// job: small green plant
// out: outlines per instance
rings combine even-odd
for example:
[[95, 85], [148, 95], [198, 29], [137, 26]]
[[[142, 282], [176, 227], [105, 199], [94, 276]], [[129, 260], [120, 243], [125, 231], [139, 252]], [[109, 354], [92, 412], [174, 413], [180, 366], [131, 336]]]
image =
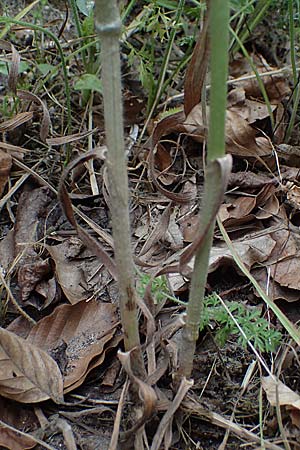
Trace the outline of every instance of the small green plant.
[[[169, 289], [167, 285], [167, 281], [165, 276], [159, 276], [154, 279], [151, 284], [151, 294], [156, 305], [157, 304], [161, 303], [164, 299], [168, 298], [172, 300], [175, 298], [169, 295]], [[145, 290], [151, 279], [150, 275], [139, 273], [139, 279], [138, 284], [137, 291], [140, 297], [143, 297], [145, 293]]]
[[[277, 330], [271, 328], [269, 322], [263, 317], [261, 317], [261, 311], [258, 307], [250, 308], [242, 303], [234, 301], [226, 303], [228, 310], [235, 317], [235, 322], [220, 302], [216, 293], [204, 298], [204, 307], [200, 329], [202, 330], [209, 325], [215, 325], [216, 331], [215, 338], [220, 345], [224, 345], [230, 336], [237, 336], [237, 341], [241, 346], [246, 347], [247, 340], [251, 341], [254, 347], [261, 352], [271, 352], [276, 350], [282, 339], [281, 333]], [[237, 323], [243, 331], [247, 339], [240, 333]]]
[[[247, 341], [251, 341], [255, 349], [261, 352], [270, 352], [275, 351], [282, 339], [282, 334], [270, 326], [269, 322], [263, 317], [261, 317], [261, 312], [259, 308], [255, 307], [251, 308], [240, 302], [235, 301], [225, 303], [234, 320], [221, 303], [217, 294], [212, 294], [204, 298], [204, 308], [201, 316], [200, 331], [202, 331], [208, 326], [213, 328], [216, 342], [223, 347], [229, 338], [236, 336], [238, 344], [245, 348], [247, 344]], [[158, 304], [164, 300], [168, 299], [178, 304], [185, 305], [187, 304], [171, 295], [167, 284], [167, 280], [165, 276], [161, 276], [154, 279], [151, 285], [151, 292], [154, 302]], [[146, 274], [140, 274], [138, 293], [141, 297], [145, 294], [145, 290], [152, 277]], [[245, 336], [242, 335], [237, 325], [243, 330]]]

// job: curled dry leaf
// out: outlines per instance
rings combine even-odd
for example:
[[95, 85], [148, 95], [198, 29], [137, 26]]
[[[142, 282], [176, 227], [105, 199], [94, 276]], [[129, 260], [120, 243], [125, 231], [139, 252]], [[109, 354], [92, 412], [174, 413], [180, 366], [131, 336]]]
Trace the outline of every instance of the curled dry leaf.
[[78, 380], [83, 382], [89, 370], [89, 366], [96, 356], [98, 365], [102, 362], [98, 357], [104, 352], [104, 347], [113, 337], [119, 322], [117, 312], [117, 308], [113, 305], [92, 300], [88, 302], [83, 301], [74, 305], [60, 305], [54, 310], [52, 314], [42, 319], [32, 328], [27, 338], [28, 341], [51, 354], [55, 351], [59, 351], [63, 343], [66, 347], [64, 353], [66, 360], [64, 383], [64, 389], [69, 391], [73, 389]]
[[34, 112], [31, 111], [27, 112], [23, 112], [18, 114], [13, 118], [1, 123], [0, 126], [0, 132], [2, 132], [11, 131], [29, 121], [33, 118], [33, 113]]
[[[55, 263], [55, 271], [57, 280], [63, 291], [66, 297], [71, 304], [75, 304], [83, 300], [88, 300], [94, 291], [104, 290], [104, 285], [99, 268], [101, 268], [101, 264], [97, 258], [93, 256], [92, 252], [85, 248], [79, 239], [73, 237], [66, 240], [61, 244], [54, 246], [46, 246], [47, 249]], [[78, 253], [71, 254], [74, 249], [77, 249]]]
[[1, 198], [6, 185], [8, 181], [12, 164], [12, 159], [10, 155], [5, 152], [1, 150], [0, 151], [0, 198]]
[[146, 383], [136, 376], [134, 374], [132, 370], [131, 363], [131, 358], [134, 358], [134, 349], [129, 352], [123, 352], [119, 351], [118, 356], [120, 360], [123, 367], [127, 373], [130, 379], [131, 383], [138, 387], [139, 395], [143, 405], [143, 412], [142, 416], [134, 425], [131, 429], [122, 434], [122, 440], [126, 440], [143, 425], [151, 417], [155, 410], [156, 406], [157, 398], [156, 394], [154, 390], [150, 385]]
[[192, 54], [192, 58], [189, 64], [186, 72], [184, 88], [184, 109], [185, 115], [188, 115], [196, 104], [200, 103], [203, 85], [204, 84], [207, 72], [209, 59], [209, 25], [208, 14], [210, 2], [207, 2], [207, 7], [202, 28]]
[[19, 269], [18, 274], [18, 283], [21, 289], [21, 298], [24, 303], [27, 300], [32, 292], [41, 280], [45, 279], [51, 271], [49, 260], [42, 260], [34, 258], [33, 262], [23, 263]]
[[[272, 251], [275, 246], [275, 242], [269, 234], [261, 234], [257, 233], [256, 237], [254, 234], [239, 240], [236, 240], [233, 244], [236, 251], [239, 255], [246, 267], [250, 270], [253, 265], [257, 263], [263, 263], [269, 258]], [[212, 272], [221, 265], [234, 265], [234, 261], [230, 251], [225, 244], [221, 243], [213, 247], [210, 257], [209, 271]]]
[[142, 248], [139, 253], [140, 257], [146, 254], [155, 241], [156, 242], [164, 238], [169, 225], [170, 218], [171, 212], [171, 207], [172, 206], [168, 205], [161, 216], [159, 222], [157, 223], [152, 231], [147, 238]]
[[70, 135], [63, 136], [55, 138], [52, 138], [46, 139], [46, 143], [51, 146], [57, 146], [62, 145], [80, 140], [89, 136], [94, 133], [99, 129], [95, 128], [94, 129], [74, 134]]
[[[20, 197], [14, 227], [0, 243], [0, 263], [4, 270], [7, 270], [14, 259], [18, 257], [18, 273], [21, 290], [21, 296], [23, 300], [27, 300], [31, 292], [43, 278], [45, 274], [49, 275], [50, 269], [49, 264], [40, 257], [36, 252], [34, 248], [34, 244], [40, 237], [39, 230], [42, 230], [42, 225], [46, 215], [45, 212], [51, 200], [51, 195], [48, 188], [43, 187], [22, 193]], [[39, 224], [40, 228], [36, 226]]]
[[58, 403], [63, 402], [63, 379], [60, 371], [55, 361], [43, 350], [20, 337], [4, 329], [0, 328], [0, 394], [5, 397], [24, 403], [40, 402], [50, 398]]

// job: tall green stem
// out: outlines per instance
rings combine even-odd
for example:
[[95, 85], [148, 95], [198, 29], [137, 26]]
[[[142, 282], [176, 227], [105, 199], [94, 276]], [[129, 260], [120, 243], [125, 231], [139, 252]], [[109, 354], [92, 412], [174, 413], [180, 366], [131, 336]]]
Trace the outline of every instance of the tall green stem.
[[208, 164], [206, 172], [205, 187], [201, 214], [199, 222], [199, 234], [208, 229], [195, 256], [194, 269], [191, 282], [189, 299], [187, 310], [186, 322], [183, 332], [179, 358], [179, 368], [178, 373], [179, 377], [190, 377], [192, 372], [194, 355], [199, 332], [209, 261], [209, 255], [212, 244], [215, 220], [216, 201], [221, 199], [220, 193], [223, 189], [222, 180], [217, 171], [218, 165], [213, 163], [215, 159], [224, 157], [225, 151], [225, 122], [227, 87], [226, 87], [228, 64], [228, 48], [229, 0], [211, 0], [209, 16], [211, 51], [210, 63], [211, 67], [211, 82], [210, 113], [208, 143]]
[[[118, 277], [120, 313], [124, 332], [124, 344], [127, 351], [135, 348], [140, 349], [140, 345], [137, 314], [136, 293], [134, 279], [134, 268], [131, 247], [129, 214], [128, 181], [123, 128], [123, 113], [121, 91], [121, 81], [120, 58], [119, 40], [121, 28], [121, 23], [116, 0], [95, 0], [95, 24], [101, 40], [102, 74], [105, 127], [108, 150], [106, 162], [108, 174], [110, 199], [110, 209], [112, 217], [115, 257]], [[137, 357], [133, 362], [133, 369], [137, 375], [143, 373], [142, 354], [140, 350]]]

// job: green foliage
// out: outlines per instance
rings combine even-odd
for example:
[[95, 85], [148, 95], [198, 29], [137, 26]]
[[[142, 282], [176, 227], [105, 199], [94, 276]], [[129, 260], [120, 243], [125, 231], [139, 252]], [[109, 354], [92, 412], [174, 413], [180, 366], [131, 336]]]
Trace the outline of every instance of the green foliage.
[[253, 12], [254, 10], [254, 1], [252, 0], [231, 0], [230, 3], [231, 8], [234, 12], [238, 12], [242, 9], [244, 13], [249, 14]]
[[41, 63], [37, 65], [38, 70], [42, 73], [43, 76], [45, 76], [55, 68], [56, 67], [50, 64], [45, 63]]
[[94, 1], [92, 0], [76, 0], [76, 3], [77, 7], [82, 14], [86, 16], [90, 16], [90, 14], [92, 11], [94, 7]]
[[74, 89], [77, 90], [85, 90], [96, 91], [100, 93], [102, 93], [102, 83], [99, 77], [93, 74], [86, 73], [82, 75], [81, 75], [74, 85]]
[[[0, 73], [4, 75], [8, 75], [10, 66], [11, 66], [11, 61], [5, 61], [0, 59]], [[18, 68], [18, 73], [20, 74], [27, 71], [29, 69], [29, 65], [27, 62], [23, 61], [21, 61]]]
[[[161, 276], [156, 278], [152, 281], [151, 288], [151, 293], [154, 300], [155, 304], [159, 304], [160, 303], [168, 296], [169, 292], [168, 286], [167, 285], [167, 281], [165, 276]], [[137, 291], [140, 297], [143, 297], [145, 293], [145, 290], [151, 279], [150, 275], [144, 274], [140, 274]]]
[[[83, 66], [84, 66], [85, 73], [81, 75], [75, 84], [75, 90], [82, 90], [82, 102], [84, 106], [87, 103], [90, 97], [92, 91], [102, 92], [102, 87], [100, 84], [99, 80], [96, 80], [100, 65], [99, 55], [98, 57], [96, 52], [99, 52], [99, 43], [94, 41], [94, 37], [91, 37], [95, 34], [94, 17], [94, 1], [92, 0], [69, 0], [76, 26], [78, 37], [82, 38], [82, 45], [81, 50]], [[83, 20], [79, 17], [79, 12], [85, 16]], [[87, 48], [90, 43], [91, 45]]]
[[[251, 341], [255, 348], [262, 352], [267, 351], [274, 351], [280, 343], [282, 338], [281, 333], [275, 329], [271, 328], [267, 320], [261, 316], [261, 311], [256, 307], [250, 308], [239, 302], [228, 302], [226, 305], [238, 324], [245, 334], [248, 340]], [[217, 295], [212, 295], [204, 298], [204, 308], [200, 330], [213, 323], [217, 329], [216, 334], [216, 340], [220, 345], [224, 345], [230, 335], [237, 336], [239, 344], [245, 347], [247, 342], [235, 323], [219, 300]]]
[[[231, 314], [234, 316], [235, 322], [221, 303], [217, 295], [213, 294], [204, 298], [204, 306], [201, 318], [200, 332], [209, 326], [214, 329], [216, 342], [223, 347], [230, 336], [236, 336], [238, 344], [245, 348], [249, 339], [256, 349], [262, 352], [274, 352], [282, 340], [282, 334], [277, 330], [273, 329], [265, 318], [261, 316], [261, 312], [259, 308], [255, 307], [249, 307], [239, 302], [227, 302], [226, 305]], [[155, 303], [159, 304], [163, 300], [168, 299], [176, 303], [185, 305], [186, 303], [170, 295], [167, 283], [166, 276], [161, 276], [154, 279], [151, 286], [151, 293], [154, 299]], [[139, 279], [138, 288], [138, 294], [142, 297], [144, 296], [146, 287], [152, 278], [146, 274], [141, 274]], [[237, 323], [243, 331], [248, 340], [240, 333]]]

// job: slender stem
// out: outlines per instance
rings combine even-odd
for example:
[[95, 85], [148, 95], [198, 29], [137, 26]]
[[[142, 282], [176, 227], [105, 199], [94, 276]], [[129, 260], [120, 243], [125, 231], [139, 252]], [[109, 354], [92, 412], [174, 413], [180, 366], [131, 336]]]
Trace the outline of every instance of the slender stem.
[[[82, 29], [79, 17], [77, 6], [75, 2], [75, 0], [69, 0], [73, 15], [78, 36], [81, 37], [83, 36]], [[86, 56], [85, 49], [84, 51], [81, 47], [81, 53], [84, 67], [86, 68], [87, 66]]]
[[[110, 205], [113, 231], [115, 255], [118, 277], [120, 313], [124, 332], [124, 344], [127, 351], [135, 348], [140, 349], [140, 344], [137, 314], [136, 293], [134, 279], [134, 268], [131, 248], [130, 233], [128, 185], [126, 158], [124, 148], [123, 115], [121, 92], [121, 80], [119, 40], [121, 29], [121, 23], [116, 0], [97, 0], [95, 4], [95, 24], [101, 40], [102, 74], [105, 127], [108, 150], [106, 161], [109, 181]], [[144, 373], [144, 369], [141, 350], [134, 362], [133, 370], [140, 375]]]
[[199, 224], [198, 233], [202, 233], [204, 229], [209, 228], [195, 257], [194, 268], [192, 276], [188, 306], [185, 326], [183, 330], [182, 340], [179, 355], [179, 367], [176, 381], [184, 376], [189, 379], [192, 371], [194, 354], [198, 337], [208, 269], [210, 251], [212, 244], [215, 222], [216, 199], [220, 198], [220, 193], [222, 189], [222, 181], [216, 170], [217, 166], [212, 161], [225, 155], [225, 122], [227, 87], [228, 55], [228, 44], [229, 2], [225, 0], [211, 0], [210, 5], [209, 17], [211, 48], [211, 100], [208, 141], [208, 158], [209, 162], [206, 171], [205, 186], [202, 209]]
[[210, 114], [208, 140], [208, 151], [207, 155], [209, 160], [213, 160], [220, 157], [224, 156], [225, 152], [225, 119], [227, 99], [228, 56], [228, 48], [229, 32], [228, 28], [229, 18], [229, 4], [228, 0], [212, 0], [211, 4], [210, 27], [211, 51], [211, 81], [210, 104]]

